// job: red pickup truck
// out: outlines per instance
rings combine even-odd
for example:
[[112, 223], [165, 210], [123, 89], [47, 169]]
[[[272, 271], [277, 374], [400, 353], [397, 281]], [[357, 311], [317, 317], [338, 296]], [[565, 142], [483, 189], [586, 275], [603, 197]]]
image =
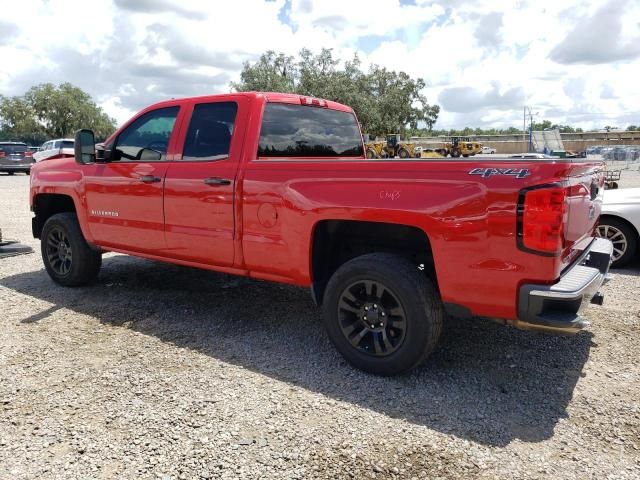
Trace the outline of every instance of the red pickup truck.
[[497, 318], [517, 327], [557, 332], [576, 332], [589, 324], [580, 314], [585, 304], [603, 302], [599, 289], [607, 277], [612, 251], [611, 243], [594, 235], [601, 207], [604, 177], [602, 164], [564, 159], [515, 160], [511, 159], [366, 159], [358, 123], [352, 108], [331, 101], [280, 93], [236, 93], [165, 101], [142, 110], [102, 144], [95, 146], [92, 131], [80, 129], [75, 139], [75, 157], [42, 162], [32, 167], [30, 196], [34, 236], [41, 239], [43, 263], [52, 279], [65, 286], [82, 285], [97, 278], [103, 252], [111, 251], [255, 278], [309, 287], [316, 303], [322, 306], [327, 332], [340, 353], [356, 367], [389, 376], [409, 370], [421, 363], [436, 346], [444, 316]]

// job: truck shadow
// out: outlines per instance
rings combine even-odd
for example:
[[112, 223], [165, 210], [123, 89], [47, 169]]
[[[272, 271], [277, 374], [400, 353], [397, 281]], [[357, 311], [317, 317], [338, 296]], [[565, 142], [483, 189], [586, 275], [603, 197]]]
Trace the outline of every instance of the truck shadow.
[[392, 378], [380, 378], [357, 371], [344, 362], [331, 345], [322, 327], [320, 311], [312, 304], [308, 290], [175, 266], [118, 255], [105, 257], [98, 283], [90, 287], [67, 289], [54, 284], [43, 270], [24, 273], [0, 279], [1, 286], [54, 304], [49, 309], [21, 320], [26, 326], [46, 319], [48, 314], [61, 307], [92, 316], [102, 323], [134, 329], [180, 347], [196, 350], [212, 357], [333, 398], [455, 436], [495, 446], [505, 446], [515, 439], [534, 443], [550, 438], [558, 421], [567, 417], [567, 407], [590, 351], [592, 335], [588, 331], [572, 337], [552, 336], [516, 330], [481, 320], [452, 320], [447, 324], [439, 348], [423, 367], [409, 375]]

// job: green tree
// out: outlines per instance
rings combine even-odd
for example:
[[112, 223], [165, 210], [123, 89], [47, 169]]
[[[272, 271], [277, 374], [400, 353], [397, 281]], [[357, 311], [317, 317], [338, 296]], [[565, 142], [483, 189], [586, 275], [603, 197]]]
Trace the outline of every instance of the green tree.
[[116, 122], [94, 103], [89, 95], [79, 88], [65, 82], [58, 86], [48, 83], [32, 87], [24, 96], [8, 97], [0, 97], [0, 137], [8, 139], [28, 141], [30, 143], [40, 143], [48, 139], [73, 136], [76, 129], [83, 128], [89, 128], [94, 131], [98, 139], [104, 139], [115, 130]]
[[19, 140], [34, 144], [42, 143], [46, 139], [45, 135], [37, 121], [32, 108], [22, 97], [6, 97], [0, 96], [0, 140], [10, 141], [13, 140]]
[[241, 75], [240, 82], [230, 84], [236, 91], [279, 91], [328, 99], [349, 105], [353, 107], [365, 131], [372, 134], [399, 133], [410, 133], [418, 130], [418, 126], [425, 125], [427, 130], [431, 131], [438, 117], [440, 106], [428, 104], [426, 97], [421, 92], [425, 85], [424, 79], [412, 79], [407, 73], [391, 71], [374, 64], [366, 74], [361, 68], [361, 63], [357, 55], [342, 65], [340, 59], [334, 57], [331, 49], [322, 49], [318, 55], [307, 49], [302, 49], [296, 59], [271, 51], [265, 52], [256, 63], [245, 63]]
[[293, 93], [296, 88], [296, 81], [298, 76], [297, 67], [293, 62], [293, 57], [284, 55], [283, 53], [278, 54], [270, 50], [260, 56], [258, 61], [253, 64], [245, 62], [241, 75], [240, 82], [236, 83], [232, 82], [231, 86], [238, 91], [255, 91], [274, 92]]
[[640, 127], [635, 125], [629, 125], [626, 130], [629, 131], [635, 131], [640, 130]]

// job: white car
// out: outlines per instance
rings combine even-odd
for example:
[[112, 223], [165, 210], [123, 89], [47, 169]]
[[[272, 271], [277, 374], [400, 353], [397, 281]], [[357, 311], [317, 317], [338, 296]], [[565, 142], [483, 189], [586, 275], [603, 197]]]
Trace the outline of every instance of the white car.
[[543, 159], [556, 158], [556, 159], [559, 157], [554, 157], [549, 155], [537, 153], [524, 153], [520, 154], [514, 154], [509, 156], [508, 158], [515, 159]]
[[481, 152], [483, 154], [496, 154], [496, 152], [497, 152], [495, 148], [487, 146], [483, 146]]
[[72, 157], [75, 153], [74, 150], [74, 139], [64, 138], [66, 139], [57, 139], [48, 141], [43, 144], [38, 151], [33, 154], [33, 157], [36, 162], [58, 158]]
[[639, 241], [640, 223], [640, 188], [630, 188], [626, 189], [608, 190], [604, 193], [603, 205], [598, 228], [598, 236], [611, 240], [614, 248], [612, 259], [612, 267], [616, 268], [625, 266], [636, 256]]

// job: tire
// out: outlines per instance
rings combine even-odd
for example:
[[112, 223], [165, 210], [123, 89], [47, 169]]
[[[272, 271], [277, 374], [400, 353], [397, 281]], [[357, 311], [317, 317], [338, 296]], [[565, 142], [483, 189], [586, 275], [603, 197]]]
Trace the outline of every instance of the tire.
[[621, 219], [610, 217], [605, 217], [600, 220], [597, 232], [598, 236], [611, 240], [614, 245], [613, 260], [611, 266], [613, 268], [620, 268], [626, 266], [636, 255], [638, 244], [638, 234], [633, 227]]
[[462, 155], [464, 158], [468, 158], [469, 156], [469, 154], [464, 154]]
[[408, 151], [404, 148], [399, 150], [398, 155], [400, 158], [405, 159], [409, 157], [410, 156]]
[[46, 221], [41, 234], [41, 253], [45, 267], [50, 277], [58, 284], [71, 287], [85, 285], [96, 279], [100, 269], [102, 257], [100, 252], [93, 250], [87, 243], [81, 231], [76, 214], [67, 212], [53, 215]]
[[368, 149], [366, 153], [366, 157], [369, 159], [373, 159], [376, 158], [376, 155], [374, 151], [370, 149]]
[[460, 156], [460, 151], [458, 149], [454, 149], [451, 154], [451, 156], [455, 158], [459, 158]]
[[7, 175], [13, 176], [15, 172], [11, 171], [7, 172], [9, 174]]
[[345, 359], [357, 368], [376, 375], [389, 376], [408, 372], [422, 363], [434, 349], [440, 336], [444, 314], [441, 299], [432, 282], [413, 264], [399, 255], [383, 253], [373, 253], [354, 258], [341, 266], [332, 276], [327, 286], [323, 303], [324, 322], [330, 339]]

